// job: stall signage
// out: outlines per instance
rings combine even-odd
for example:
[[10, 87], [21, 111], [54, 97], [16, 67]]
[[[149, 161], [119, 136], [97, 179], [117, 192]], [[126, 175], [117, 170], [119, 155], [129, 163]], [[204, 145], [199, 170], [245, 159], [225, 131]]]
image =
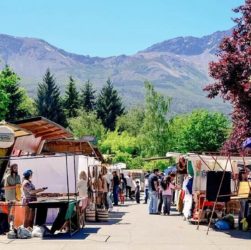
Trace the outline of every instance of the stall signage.
[[15, 136], [14, 131], [10, 128], [6, 126], [0, 126], [0, 148], [8, 148], [12, 146], [14, 142]]

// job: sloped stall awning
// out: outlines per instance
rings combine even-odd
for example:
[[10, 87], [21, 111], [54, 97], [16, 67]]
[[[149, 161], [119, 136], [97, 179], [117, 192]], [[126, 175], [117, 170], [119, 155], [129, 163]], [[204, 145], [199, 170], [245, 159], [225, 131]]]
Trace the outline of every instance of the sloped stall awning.
[[12, 124], [14, 124], [21, 128], [31, 132], [35, 137], [36, 138], [41, 137], [42, 140], [61, 139], [71, 138], [73, 137], [71, 133], [64, 128], [58, 124], [43, 117], [33, 117], [35, 118], [31, 118], [12, 122]]
[[16, 125], [8, 123], [4, 124], [3, 125], [8, 127], [14, 131], [15, 137], [19, 137], [26, 136], [31, 134], [31, 132], [25, 129], [23, 129], [20, 127]]
[[96, 147], [92, 146], [89, 142], [85, 141], [77, 140], [66, 139], [62, 139], [60, 140], [50, 140], [46, 141], [43, 148], [42, 153], [77, 153], [85, 155], [94, 157], [101, 161], [101, 162], [105, 161], [100, 151]]

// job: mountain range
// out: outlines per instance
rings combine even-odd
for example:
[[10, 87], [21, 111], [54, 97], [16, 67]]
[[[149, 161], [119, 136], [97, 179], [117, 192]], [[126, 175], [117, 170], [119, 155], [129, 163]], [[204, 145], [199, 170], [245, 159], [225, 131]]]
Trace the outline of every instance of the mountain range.
[[0, 34], [0, 68], [7, 64], [21, 77], [21, 85], [27, 89], [29, 94], [34, 97], [36, 95], [37, 85], [41, 81], [46, 69], [50, 68], [51, 72], [55, 75], [57, 82], [63, 92], [68, 81], [70, 75], [75, 79], [79, 89], [82, 87], [85, 81], [90, 80], [99, 91], [108, 78], [110, 78], [122, 97], [126, 106], [139, 105], [143, 103], [144, 93], [144, 80], [152, 81], [157, 90], [166, 95], [172, 97], [172, 104], [171, 109], [173, 114], [188, 112], [196, 108], [206, 108], [210, 110], [216, 110], [229, 113], [229, 106], [218, 99], [214, 100], [209, 100], [203, 90], [204, 86], [212, 81], [208, 74], [208, 64], [210, 61], [217, 60], [216, 53], [220, 42], [222, 38], [228, 35], [231, 31], [222, 31], [198, 38], [189, 36], [187, 37], [179, 37], [161, 42], [153, 45], [133, 55], [127, 55], [113, 56], [105, 58], [80, 55], [67, 52], [52, 45], [41, 39], [16, 37], [8, 35]]

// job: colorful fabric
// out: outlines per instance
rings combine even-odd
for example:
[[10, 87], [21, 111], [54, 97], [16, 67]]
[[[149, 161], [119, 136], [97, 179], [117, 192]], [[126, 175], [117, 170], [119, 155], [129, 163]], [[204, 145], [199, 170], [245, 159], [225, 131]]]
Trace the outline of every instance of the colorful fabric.
[[188, 174], [193, 177], [194, 175], [194, 173], [192, 161], [189, 160], [188, 162], [187, 171], [188, 169]]
[[0, 213], [7, 214], [9, 214], [9, 203], [7, 202], [1, 202], [0, 205]]

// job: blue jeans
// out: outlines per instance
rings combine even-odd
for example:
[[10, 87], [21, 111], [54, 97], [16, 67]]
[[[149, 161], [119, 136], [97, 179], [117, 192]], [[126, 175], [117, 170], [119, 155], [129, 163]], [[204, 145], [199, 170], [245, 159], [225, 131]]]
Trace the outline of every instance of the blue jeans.
[[149, 205], [149, 213], [152, 214], [156, 214], [157, 212], [158, 199], [158, 195], [156, 191], [149, 191], [150, 200]]
[[163, 200], [164, 204], [164, 214], [170, 214], [171, 203], [172, 199], [172, 195], [162, 195]]
[[114, 205], [118, 205], [118, 200], [119, 186], [114, 186], [113, 189], [113, 197]]
[[112, 206], [111, 192], [108, 192], [107, 195], [106, 199], [107, 197], [108, 208], [111, 209], [112, 209], [113, 205]]

